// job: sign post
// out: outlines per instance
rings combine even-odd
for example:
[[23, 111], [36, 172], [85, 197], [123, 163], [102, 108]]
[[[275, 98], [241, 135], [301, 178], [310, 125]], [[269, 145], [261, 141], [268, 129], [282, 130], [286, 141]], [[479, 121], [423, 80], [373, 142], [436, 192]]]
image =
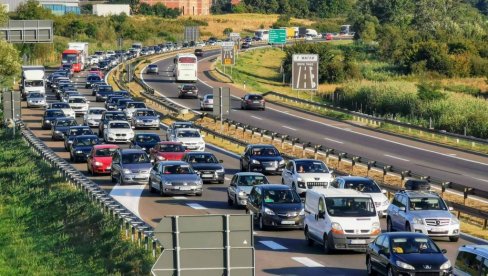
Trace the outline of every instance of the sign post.
[[317, 54], [294, 54], [292, 57], [292, 89], [297, 91], [297, 97], [300, 90], [310, 90], [312, 96], [312, 91], [317, 91], [319, 82], [319, 67], [319, 58]]
[[225, 69], [227, 65], [231, 65], [231, 76], [232, 74], [232, 67], [235, 63], [235, 46], [234, 48], [235, 43], [232, 41], [227, 41], [222, 43], [221, 54], [221, 63], [224, 67], [224, 72], [225, 74]]
[[228, 87], [221, 87], [219, 88], [214, 88], [213, 91], [213, 97], [214, 101], [213, 108], [213, 116], [218, 117], [220, 118], [221, 126], [221, 132], [223, 129], [223, 118], [228, 116], [230, 113], [231, 106], [230, 104], [231, 100], [230, 95], [230, 88]]

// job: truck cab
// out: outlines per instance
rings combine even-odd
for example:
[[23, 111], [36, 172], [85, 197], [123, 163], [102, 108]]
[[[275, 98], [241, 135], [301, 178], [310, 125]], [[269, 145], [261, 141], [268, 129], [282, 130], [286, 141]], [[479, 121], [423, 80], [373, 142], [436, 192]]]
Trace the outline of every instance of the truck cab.
[[37, 92], [45, 94], [45, 82], [46, 84], [45, 75], [45, 71], [44, 66], [22, 66], [22, 78], [20, 83], [20, 87], [22, 94], [23, 98], [25, 99], [27, 95], [31, 92]]

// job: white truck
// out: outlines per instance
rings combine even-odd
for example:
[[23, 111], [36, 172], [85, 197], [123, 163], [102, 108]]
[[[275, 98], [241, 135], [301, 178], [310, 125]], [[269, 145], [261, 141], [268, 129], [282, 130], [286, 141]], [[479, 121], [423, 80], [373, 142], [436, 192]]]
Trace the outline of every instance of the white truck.
[[22, 66], [22, 76], [20, 84], [21, 93], [23, 98], [26, 98], [27, 94], [34, 91], [39, 92], [45, 95], [45, 70], [44, 66], [35, 65], [33, 66]]
[[84, 70], [85, 65], [88, 65], [88, 48], [89, 43], [85, 42], [72, 42], [68, 43], [68, 49], [71, 50], [76, 50], [80, 52], [79, 57], [80, 55], [81, 66], [81, 70]]

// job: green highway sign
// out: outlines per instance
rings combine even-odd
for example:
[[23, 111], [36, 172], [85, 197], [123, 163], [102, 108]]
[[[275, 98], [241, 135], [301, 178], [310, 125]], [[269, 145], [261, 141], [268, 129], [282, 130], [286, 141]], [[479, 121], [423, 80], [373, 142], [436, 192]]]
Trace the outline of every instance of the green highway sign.
[[269, 43], [274, 44], [285, 44], [286, 42], [286, 29], [271, 29], [269, 32]]

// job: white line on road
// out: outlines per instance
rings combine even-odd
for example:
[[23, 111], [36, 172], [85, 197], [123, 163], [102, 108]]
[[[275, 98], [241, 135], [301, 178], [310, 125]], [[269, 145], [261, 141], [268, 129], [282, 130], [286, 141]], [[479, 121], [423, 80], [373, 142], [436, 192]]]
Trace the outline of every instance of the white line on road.
[[488, 180], [474, 177], [470, 177], [472, 178], [480, 181], [487, 182], [488, 182]]
[[187, 198], [183, 196], [173, 196], [173, 199], [180, 200], [186, 200]]
[[384, 156], [399, 160], [407, 162], [411, 161], [410, 160], [394, 156], [386, 154], [384, 154]]
[[296, 131], [298, 130], [287, 126], [281, 126], [284, 128], [289, 129], [295, 131]]
[[195, 209], [200, 210], [207, 209], [207, 208], [197, 203], [189, 203], [185, 204], [192, 208]]
[[224, 178], [225, 180], [230, 181], [232, 179], [226, 176]]
[[312, 259], [305, 257], [292, 257], [292, 259], [308, 267], [323, 267], [325, 266], [317, 262], [312, 260]]
[[251, 117], [256, 118], [254, 119], [262, 120], [262, 118], [252, 115]]
[[337, 143], [342, 144], [343, 144], [343, 142], [336, 140], [328, 138], [324, 138], [325, 140]]
[[289, 249], [273, 241], [267, 240], [265, 241], [259, 241], [259, 242], [268, 247], [274, 250], [284, 250]]
[[110, 195], [113, 199], [117, 201], [138, 217], [141, 218], [139, 211], [139, 202], [141, 198], [142, 193], [145, 188], [145, 185], [126, 185], [122, 186], [118, 184], [111, 189]]

